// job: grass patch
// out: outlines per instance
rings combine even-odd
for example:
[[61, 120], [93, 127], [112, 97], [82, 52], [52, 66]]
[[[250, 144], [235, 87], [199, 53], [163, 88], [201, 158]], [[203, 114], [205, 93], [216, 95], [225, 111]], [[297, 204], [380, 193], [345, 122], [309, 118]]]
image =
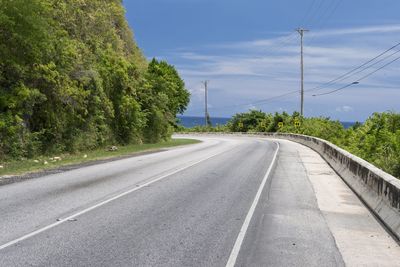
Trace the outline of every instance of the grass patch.
[[90, 162], [98, 160], [102, 160], [117, 157], [133, 155], [143, 152], [156, 151], [165, 148], [198, 143], [202, 141], [190, 139], [172, 139], [172, 140], [154, 144], [144, 144], [138, 145], [138, 144], [123, 146], [118, 146], [118, 150], [114, 151], [109, 151], [105, 148], [81, 152], [74, 154], [63, 154], [51, 156], [43, 156], [32, 159], [16, 160], [14, 161], [0, 162], [0, 165], [4, 167], [0, 169], [0, 177], [6, 175], [20, 175], [26, 173], [54, 169], [63, 166]]

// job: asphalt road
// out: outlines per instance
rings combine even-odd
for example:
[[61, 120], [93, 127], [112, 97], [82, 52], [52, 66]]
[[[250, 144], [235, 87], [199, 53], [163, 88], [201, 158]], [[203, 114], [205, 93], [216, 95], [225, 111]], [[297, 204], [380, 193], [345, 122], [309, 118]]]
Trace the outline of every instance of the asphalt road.
[[[202, 137], [203, 143], [92, 166], [0, 187], [0, 266], [226, 266], [230, 264], [238, 266], [344, 266], [344, 262], [330, 229], [319, 207], [311, 184], [306, 173], [299, 170], [294, 179], [285, 172], [290, 166], [290, 162], [278, 161], [286, 147], [277, 152], [278, 144], [267, 139], [224, 137]], [[273, 168], [271, 164], [275, 159], [278, 164]]]

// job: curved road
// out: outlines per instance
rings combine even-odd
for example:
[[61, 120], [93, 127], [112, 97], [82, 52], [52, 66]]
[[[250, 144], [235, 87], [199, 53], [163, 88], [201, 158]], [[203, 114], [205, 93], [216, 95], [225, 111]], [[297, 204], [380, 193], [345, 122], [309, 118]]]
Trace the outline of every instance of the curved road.
[[[318, 194], [327, 188], [307, 170], [311, 168], [304, 159], [310, 151], [293, 143], [256, 138], [212, 136], [196, 137], [203, 143], [171, 149], [167, 151], [100, 164], [0, 187], [0, 266], [271, 266], [333, 266], [356, 265], [361, 261], [355, 261], [351, 245], [360, 245], [356, 239], [352, 244], [341, 229], [341, 221], [327, 213], [330, 201], [335, 199], [326, 200], [326, 194]], [[347, 208], [359, 207], [370, 222], [367, 235], [373, 230], [382, 236], [377, 245], [364, 240], [366, 249], [372, 246], [385, 246], [384, 250], [373, 248], [374, 252], [383, 254], [387, 259], [378, 262], [383, 266], [396, 266], [399, 254], [399, 247], [354, 196], [349, 196], [346, 201], [354, 201]], [[343, 194], [343, 184], [336, 184], [337, 189]], [[361, 222], [347, 222], [347, 227]]]

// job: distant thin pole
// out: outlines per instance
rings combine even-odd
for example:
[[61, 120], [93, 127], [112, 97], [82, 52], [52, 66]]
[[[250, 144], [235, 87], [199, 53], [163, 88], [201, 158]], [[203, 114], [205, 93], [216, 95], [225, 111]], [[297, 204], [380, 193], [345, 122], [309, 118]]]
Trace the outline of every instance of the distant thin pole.
[[208, 82], [207, 80], [201, 83], [205, 84], [204, 85], [205, 91], [205, 119], [204, 117], [205, 121], [205, 126], [208, 126]]

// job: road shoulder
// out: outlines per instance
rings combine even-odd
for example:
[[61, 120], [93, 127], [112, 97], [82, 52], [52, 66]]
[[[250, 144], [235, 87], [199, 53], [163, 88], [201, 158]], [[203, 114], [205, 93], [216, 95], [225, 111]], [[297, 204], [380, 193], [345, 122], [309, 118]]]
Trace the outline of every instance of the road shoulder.
[[281, 145], [276, 167], [271, 176], [271, 184], [269, 188], [265, 188], [262, 198], [258, 205], [239, 255], [236, 266], [338, 266], [345, 266], [342, 256], [337, 246], [334, 238], [318, 205], [313, 188], [297, 152], [290, 143], [285, 143], [278, 141]]
[[[101, 156], [85, 159], [84, 157], [80, 160], [74, 160], [77, 162], [69, 162], [65, 163], [61, 162], [61, 164], [47, 167], [42, 169], [34, 170], [28, 170], [23, 173], [0, 175], [0, 186], [11, 184], [41, 177], [65, 172], [81, 168], [105, 163], [124, 159], [158, 153], [166, 151], [196, 144], [201, 143], [201, 141], [194, 139], [189, 139], [192, 141], [187, 144], [165, 145], [165, 147], [154, 148], [144, 149], [143, 150], [121, 153], [113, 155], [105, 156]], [[183, 138], [174, 138], [176, 140]]]
[[302, 145], [288, 141], [281, 141], [281, 143], [291, 143], [293, 147], [298, 153], [308, 177], [314, 189], [319, 207], [334, 237], [340, 251], [347, 266], [400, 266], [400, 248], [396, 241], [384, 229], [371, 213], [351, 190], [318, 153]]

